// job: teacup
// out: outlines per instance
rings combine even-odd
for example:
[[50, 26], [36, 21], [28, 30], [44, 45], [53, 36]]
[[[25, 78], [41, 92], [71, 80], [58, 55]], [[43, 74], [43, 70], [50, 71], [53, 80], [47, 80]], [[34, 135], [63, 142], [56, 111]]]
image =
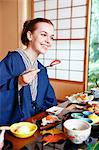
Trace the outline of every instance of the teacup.
[[67, 133], [68, 137], [72, 142], [76, 144], [80, 144], [87, 140], [91, 132], [91, 127], [90, 123], [87, 122], [83, 120], [79, 119], [69, 119], [65, 121], [64, 124], [63, 124]]

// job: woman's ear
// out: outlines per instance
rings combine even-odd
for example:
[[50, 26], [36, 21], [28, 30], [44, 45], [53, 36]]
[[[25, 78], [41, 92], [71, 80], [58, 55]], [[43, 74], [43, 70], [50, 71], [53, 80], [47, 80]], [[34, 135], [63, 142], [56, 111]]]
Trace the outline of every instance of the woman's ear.
[[27, 33], [27, 37], [30, 42], [32, 39], [32, 34], [29, 30]]

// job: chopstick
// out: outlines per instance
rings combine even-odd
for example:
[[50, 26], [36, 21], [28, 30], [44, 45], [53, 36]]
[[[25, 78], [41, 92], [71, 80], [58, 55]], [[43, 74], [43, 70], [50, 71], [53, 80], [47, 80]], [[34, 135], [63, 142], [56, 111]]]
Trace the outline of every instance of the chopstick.
[[10, 126], [2, 126], [1, 125], [0, 130], [10, 130]]

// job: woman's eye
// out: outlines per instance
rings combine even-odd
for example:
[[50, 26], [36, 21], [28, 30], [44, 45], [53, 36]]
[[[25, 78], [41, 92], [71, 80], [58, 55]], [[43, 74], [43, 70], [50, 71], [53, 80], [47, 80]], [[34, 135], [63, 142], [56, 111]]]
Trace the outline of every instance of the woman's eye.
[[54, 37], [51, 37], [51, 40], [54, 40]]
[[45, 37], [46, 35], [47, 34], [42, 34], [40, 35]]

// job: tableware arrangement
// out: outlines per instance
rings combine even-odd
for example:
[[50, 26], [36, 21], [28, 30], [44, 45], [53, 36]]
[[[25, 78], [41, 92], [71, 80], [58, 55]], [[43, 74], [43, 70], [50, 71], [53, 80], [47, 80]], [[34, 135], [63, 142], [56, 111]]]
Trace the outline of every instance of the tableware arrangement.
[[65, 130], [66, 130], [68, 137], [72, 142], [76, 144], [80, 144], [87, 140], [91, 132], [91, 126], [88, 122], [78, 119], [69, 119], [65, 121], [63, 125]]
[[94, 96], [93, 95], [89, 95], [86, 93], [76, 93], [78, 94], [74, 94], [69, 97], [65, 97], [68, 98], [69, 101], [73, 103], [85, 103], [93, 100], [94, 98]]
[[77, 112], [71, 113], [70, 117], [71, 116], [70, 118], [77, 119], [84, 120], [88, 122], [92, 125], [96, 124], [96, 122], [98, 126], [99, 124], [99, 116], [92, 112], [88, 111], [85, 111], [81, 112]]

